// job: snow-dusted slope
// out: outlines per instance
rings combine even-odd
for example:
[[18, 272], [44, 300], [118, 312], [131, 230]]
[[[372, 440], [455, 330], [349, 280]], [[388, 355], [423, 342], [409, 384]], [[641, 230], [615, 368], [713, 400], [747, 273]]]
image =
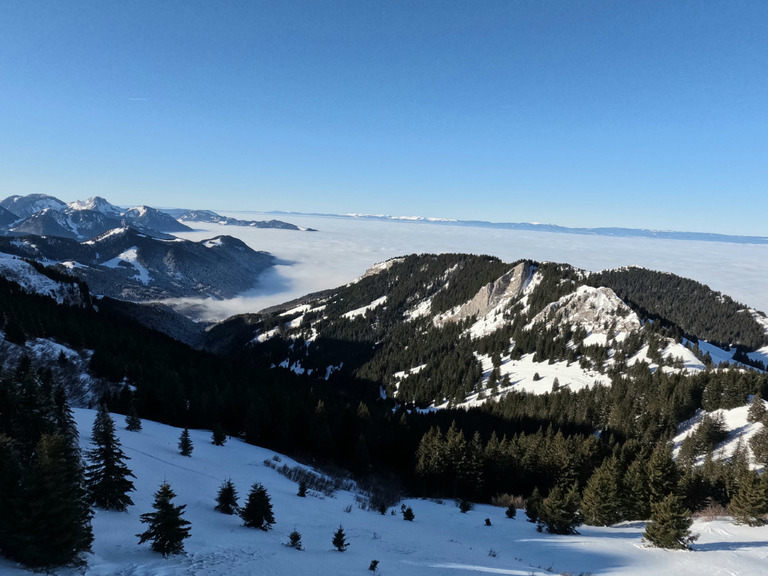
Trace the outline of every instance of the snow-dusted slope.
[[[516, 519], [506, 520], [503, 509], [482, 505], [463, 515], [452, 501], [404, 500], [415, 511], [415, 521], [406, 523], [398, 513], [384, 515], [359, 509], [355, 493], [339, 492], [332, 498], [310, 493], [307, 498], [296, 497], [297, 485], [262, 463], [279, 457], [279, 464], [298, 465], [287, 457], [231, 439], [222, 447], [212, 446], [209, 431], [190, 431], [194, 446], [192, 457], [181, 457], [176, 447], [181, 430], [144, 420], [142, 432], [126, 432], [123, 417], [114, 414], [119, 436], [135, 477], [134, 504], [125, 513], [97, 511], [93, 521], [95, 540], [85, 567], [56, 570], [61, 576], [153, 576], [350, 575], [367, 574], [371, 560], [379, 560], [379, 574], [406, 576], [501, 574], [518, 576], [586, 573], [604, 576], [700, 576], [704, 574], [762, 574], [765, 569], [768, 527], [755, 528], [736, 526], [724, 520], [694, 522], [693, 530], [701, 535], [692, 552], [669, 551], [644, 547], [642, 542], [643, 522], [606, 528], [580, 527], [581, 535], [555, 536], [537, 532], [520, 511]], [[165, 558], [151, 551], [148, 544], [138, 545], [137, 534], [145, 529], [138, 516], [151, 510], [152, 496], [162, 482], [167, 480], [177, 495], [173, 503], [186, 505], [185, 518], [191, 521], [191, 537], [185, 541], [185, 554]], [[276, 523], [269, 533], [244, 527], [238, 518], [213, 511], [217, 489], [226, 478], [232, 478], [242, 501], [253, 483], [263, 483], [271, 497]], [[94, 411], [75, 410], [84, 449], [89, 446]], [[334, 550], [330, 540], [341, 523], [350, 546], [343, 554]], [[0, 573], [4, 576], [27, 576], [33, 574], [0, 557]], [[293, 529], [301, 533], [304, 551], [297, 551], [284, 545]]]
[[56, 281], [40, 273], [30, 264], [12, 255], [0, 253], [0, 276], [17, 283], [27, 292], [50, 297], [58, 303], [64, 303], [72, 305], [82, 305], [82, 295], [78, 286]]

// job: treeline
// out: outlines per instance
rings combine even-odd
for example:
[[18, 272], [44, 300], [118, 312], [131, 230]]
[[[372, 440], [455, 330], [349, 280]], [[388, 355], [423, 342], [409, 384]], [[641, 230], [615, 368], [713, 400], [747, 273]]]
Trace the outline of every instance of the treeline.
[[764, 328], [751, 316], [746, 307], [698, 282], [671, 274], [633, 267], [606, 271], [589, 275], [587, 281], [594, 286], [605, 286], [613, 289], [616, 294], [643, 317], [676, 325], [691, 339], [701, 338], [722, 347], [740, 345], [752, 350], [768, 344]]

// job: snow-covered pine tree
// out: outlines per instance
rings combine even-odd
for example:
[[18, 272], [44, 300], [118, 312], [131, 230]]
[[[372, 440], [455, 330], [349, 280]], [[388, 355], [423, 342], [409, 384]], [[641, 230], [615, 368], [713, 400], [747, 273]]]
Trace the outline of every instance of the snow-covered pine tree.
[[265, 531], [269, 530], [275, 522], [272, 507], [271, 500], [264, 486], [259, 483], [255, 483], [252, 487], [248, 495], [246, 503], [239, 511], [239, 515], [243, 520], [245, 526], [250, 527], [258, 528]]
[[186, 456], [191, 456], [193, 449], [193, 444], [189, 432], [189, 431], [186, 427], [182, 432], [179, 439], [178, 446], [181, 455]]
[[216, 500], [217, 503], [214, 509], [225, 514], [232, 515], [238, 511], [237, 496], [237, 491], [231, 479], [228, 479], [220, 486]]
[[94, 447], [86, 453], [91, 464], [86, 467], [86, 479], [89, 492], [93, 503], [96, 507], [108, 510], [124, 511], [133, 502], [128, 493], [135, 489], [129, 477], [135, 477], [123, 461], [130, 459], [124, 453], [115, 432], [114, 423], [105, 405], [99, 407], [92, 429], [92, 443]]
[[340, 524], [338, 529], [334, 533], [332, 542], [337, 551], [342, 552], [346, 550], [349, 544], [346, 540], [346, 536], [343, 529], [343, 526]]
[[140, 538], [139, 545], [150, 540], [152, 550], [166, 556], [183, 552], [183, 540], [190, 536], [190, 522], [182, 517], [182, 513], [186, 506], [182, 505], [176, 506], [171, 502], [176, 495], [167, 482], [163, 482], [155, 495], [153, 506], [155, 512], [146, 513], [141, 515], [141, 522], [149, 525], [146, 531], [136, 535]]
[[692, 523], [690, 511], [685, 508], [682, 499], [672, 492], [659, 502], [652, 504], [651, 520], [647, 525], [643, 537], [656, 547], [674, 549], [688, 549], [690, 544], [698, 537], [692, 535], [689, 530]]

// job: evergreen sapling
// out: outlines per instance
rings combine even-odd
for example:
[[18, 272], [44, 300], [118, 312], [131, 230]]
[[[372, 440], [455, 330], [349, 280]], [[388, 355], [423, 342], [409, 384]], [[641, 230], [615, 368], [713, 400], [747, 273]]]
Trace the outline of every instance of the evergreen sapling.
[[346, 550], [349, 544], [346, 540], [346, 536], [343, 529], [342, 525], [340, 524], [338, 529], [335, 531], [332, 542], [337, 551], [342, 552]]
[[186, 427], [181, 434], [179, 439], [178, 446], [181, 455], [190, 457], [193, 450], [193, 444], [189, 432], [189, 431]]
[[214, 508], [215, 510], [225, 514], [232, 515], [238, 511], [237, 497], [238, 497], [236, 489], [231, 479], [227, 479], [220, 487], [216, 500], [217, 504]]
[[272, 509], [271, 499], [263, 485], [257, 483], [253, 485], [248, 497], [246, 504], [239, 510], [239, 514], [245, 526], [257, 528], [265, 531], [269, 530], [275, 521]]
[[142, 429], [142, 425], [141, 420], [138, 415], [134, 406], [131, 405], [129, 412], [125, 419], [126, 424], [126, 428], [128, 431], [137, 432]]
[[160, 553], [165, 557], [170, 555], [183, 553], [183, 540], [190, 536], [190, 522], [182, 517], [182, 513], [186, 505], [175, 506], [172, 502], [175, 494], [167, 482], [163, 482], [155, 495], [153, 506], [155, 512], [146, 513], [141, 515], [141, 522], [149, 525], [146, 531], [136, 535], [140, 538], [139, 545], [150, 540], [152, 550]]

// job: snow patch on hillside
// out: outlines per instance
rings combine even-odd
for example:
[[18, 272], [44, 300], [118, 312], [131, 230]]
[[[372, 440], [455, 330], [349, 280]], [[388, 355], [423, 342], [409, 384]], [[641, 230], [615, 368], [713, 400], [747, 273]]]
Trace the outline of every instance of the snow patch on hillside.
[[406, 321], [410, 321], [418, 318], [430, 315], [431, 311], [432, 298], [431, 297], [421, 301], [414, 307], [405, 312], [404, 317]]
[[[728, 437], [715, 447], [715, 459], [727, 459], [732, 457], [740, 444], [746, 448], [749, 455], [751, 468], [762, 469], [764, 464], [756, 462], [748, 441], [764, 426], [760, 423], [753, 423], [748, 421], [749, 404], [732, 409], [721, 409], [710, 412], [701, 410], [691, 419], [681, 424], [679, 428], [680, 432], [673, 440], [675, 446], [673, 455], [678, 456], [683, 439], [694, 433], [699, 427], [706, 414], [714, 418], [722, 417], [725, 429], [728, 433]], [[705, 456], [699, 456], [697, 463], [700, 464], [704, 462]], [[763, 401], [767, 408], [768, 404]]]
[[367, 312], [385, 304], [387, 300], [387, 296], [385, 295], [375, 300], [369, 304], [360, 308], [344, 313], [341, 317], [348, 319], [353, 319], [360, 316], [364, 316]]
[[135, 246], [123, 252], [116, 257], [102, 263], [102, 266], [112, 268], [116, 268], [123, 263], [129, 264], [136, 269], [137, 280], [146, 285], [152, 280], [148, 269], [139, 262], [138, 257], [138, 248]]
[[[483, 386], [482, 393], [474, 393], [460, 406], [471, 407], [478, 406], [493, 398], [501, 398], [510, 392], [526, 392], [536, 394], [543, 394], [551, 392], [555, 389], [568, 389], [574, 392], [596, 385], [610, 386], [610, 378], [596, 371], [582, 369], [578, 363], [556, 362], [551, 364], [547, 362], [535, 362], [533, 353], [523, 356], [520, 360], [503, 359], [500, 368], [500, 376], [495, 395], [488, 379], [493, 369], [492, 357], [486, 355], [476, 355], [483, 369]], [[504, 385], [503, 380], [506, 375], [509, 379], [509, 385]], [[436, 407], [441, 408], [448, 407], [446, 403]]]
[[58, 282], [40, 273], [32, 266], [26, 262], [8, 254], [0, 253], [0, 275], [20, 285], [26, 292], [50, 297], [60, 304], [65, 303], [78, 305], [80, 298], [79, 288], [73, 284], [69, 284]]

